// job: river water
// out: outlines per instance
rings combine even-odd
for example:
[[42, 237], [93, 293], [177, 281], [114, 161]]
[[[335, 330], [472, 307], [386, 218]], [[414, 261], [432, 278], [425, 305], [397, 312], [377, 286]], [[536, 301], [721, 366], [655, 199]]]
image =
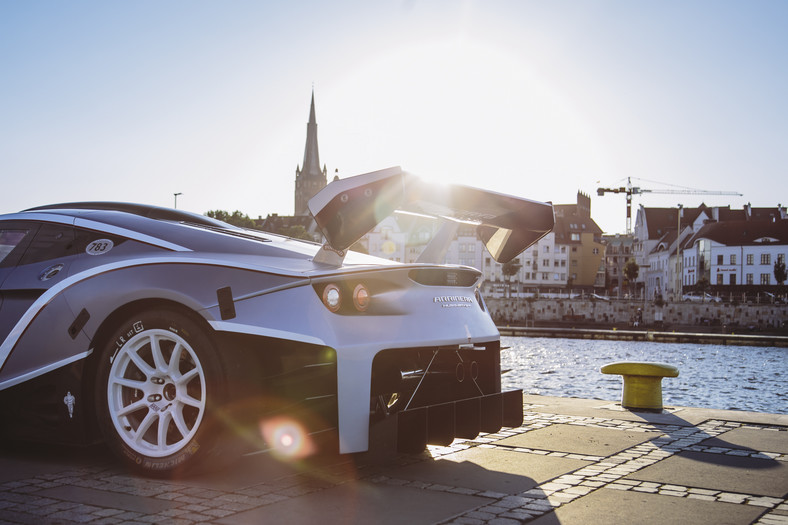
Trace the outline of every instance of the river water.
[[679, 368], [679, 377], [662, 379], [663, 403], [667, 406], [688, 406], [788, 414], [788, 348], [734, 346], [595, 340], [512, 337], [501, 337], [502, 347], [511, 347], [501, 352], [501, 367], [507, 371], [502, 378], [503, 389], [522, 388], [524, 393], [564, 397], [574, 397], [620, 401], [622, 380], [620, 376], [602, 374], [599, 369], [605, 364], [618, 361], [652, 361], [668, 363]]

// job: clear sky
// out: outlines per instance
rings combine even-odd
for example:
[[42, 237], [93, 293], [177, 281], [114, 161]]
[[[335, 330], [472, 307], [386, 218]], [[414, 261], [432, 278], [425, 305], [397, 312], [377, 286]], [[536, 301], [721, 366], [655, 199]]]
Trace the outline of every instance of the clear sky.
[[214, 209], [239, 210], [251, 216], [292, 213], [295, 168], [302, 163], [311, 92], [314, 85], [321, 162], [344, 177], [396, 165], [420, 175], [558, 203], [573, 203], [578, 189], [592, 196], [592, 215], [606, 233], [624, 231], [626, 199], [621, 195], [596, 196], [596, 188], [625, 185], [627, 176], [638, 186], [651, 189], [683, 187], [744, 193], [743, 197], [647, 194], [633, 200], [648, 206], [744, 205], [765, 206], [788, 205], [788, 2], [782, 0], [710, 1], [679, 0], [471, 1], [427, 0], [275, 2], [229, 0], [81, 1], [0, 1], [0, 214], [36, 205], [79, 200], [114, 200], [172, 206], [178, 191], [178, 207], [201, 213]]

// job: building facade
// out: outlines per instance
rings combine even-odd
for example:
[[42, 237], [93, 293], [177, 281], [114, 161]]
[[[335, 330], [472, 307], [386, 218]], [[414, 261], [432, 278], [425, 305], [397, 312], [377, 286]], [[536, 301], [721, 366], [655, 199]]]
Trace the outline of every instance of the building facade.
[[748, 205], [737, 211], [729, 207], [667, 208], [646, 208], [641, 205], [637, 215], [633, 245], [634, 256], [641, 270], [638, 279], [639, 293], [648, 300], [660, 296], [669, 300], [680, 300], [685, 293], [703, 288], [716, 294], [751, 293], [761, 290], [770, 291], [775, 284], [773, 261], [784, 259], [788, 240], [788, 218], [784, 207], [754, 208]]
[[775, 291], [777, 283], [774, 270], [775, 262], [784, 263], [788, 252], [788, 219], [781, 219], [772, 221], [729, 221], [722, 223], [709, 223], [699, 230], [687, 244], [682, 253], [683, 266], [682, 281], [685, 288], [696, 287], [701, 280], [705, 280], [710, 289], [718, 293], [745, 293], [758, 287], [768, 291]]

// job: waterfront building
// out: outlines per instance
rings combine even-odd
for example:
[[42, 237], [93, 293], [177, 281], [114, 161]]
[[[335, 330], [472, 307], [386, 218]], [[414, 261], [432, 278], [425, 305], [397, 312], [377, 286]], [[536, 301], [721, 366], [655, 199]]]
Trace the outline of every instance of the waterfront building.
[[682, 252], [682, 261], [684, 270], [682, 274], [682, 283], [685, 288], [695, 289], [703, 279], [711, 292], [721, 295], [726, 294], [736, 296], [757, 291], [780, 292], [774, 273], [774, 262], [785, 262], [788, 251], [788, 219], [782, 218], [771, 220], [738, 220], [722, 222], [712, 222], [705, 225], [689, 239]]
[[605, 247], [604, 254], [604, 287], [607, 295], [612, 296], [621, 297], [625, 292], [625, 286], [629, 284], [625, 282], [623, 271], [624, 266], [629, 259], [633, 257], [634, 236], [630, 234], [618, 234], [602, 235], [602, 241]]
[[560, 204], [554, 206], [556, 222], [553, 230], [556, 240], [556, 247], [563, 257], [554, 262], [560, 262], [562, 269], [564, 264], [563, 255], [566, 260], [566, 282], [568, 287], [589, 291], [604, 287], [604, 246], [602, 242], [602, 230], [591, 217], [591, 201], [588, 195], [578, 192], [576, 204]]
[[[746, 251], [754, 262], [763, 253], [764, 259], [773, 261], [781, 252], [777, 246], [782, 243], [781, 224], [787, 224], [785, 207], [757, 208], [748, 205], [737, 211], [728, 207], [709, 207], [702, 205], [696, 208], [646, 208], [641, 205], [637, 213], [633, 247], [633, 254], [640, 268], [638, 283], [639, 294], [651, 300], [660, 295], [669, 300], [679, 300], [686, 291], [695, 291], [700, 280], [705, 277], [712, 293], [746, 292], [745, 286], [768, 286], [774, 284], [773, 267], [769, 279], [764, 268], [747, 268], [730, 263], [732, 255], [734, 261], [746, 259]], [[756, 250], [755, 247], [763, 248], [768, 245], [769, 250]]]
[[644, 295], [649, 299], [654, 299], [658, 294], [669, 300], [678, 298], [681, 294], [681, 281], [679, 277], [681, 271], [680, 260], [678, 256], [681, 244], [715, 215], [714, 210], [702, 204], [696, 208], [647, 208], [641, 205], [637, 212], [634, 236], [633, 255], [640, 269], [636, 285], [638, 289], [638, 295]]

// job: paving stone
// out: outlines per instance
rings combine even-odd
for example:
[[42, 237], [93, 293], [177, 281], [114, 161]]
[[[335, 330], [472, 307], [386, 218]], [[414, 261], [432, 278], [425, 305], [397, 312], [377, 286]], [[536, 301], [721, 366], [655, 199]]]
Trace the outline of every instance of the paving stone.
[[549, 450], [560, 452], [592, 455], [605, 457], [622, 451], [659, 435], [652, 432], [642, 432], [626, 431], [604, 428], [598, 428], [573, 425], [551, 425], [550, 427], [507, 438], [498, 442], [499, 445]]
[[497, 517], [489, 521], [488, 520], [488, 525], [520, 525], [521, 521], [503, 517]]
[[540, 483], [585, 466], [586, 462], [577, 460], [539, 456], [497, 449], [484, 450], [470, 449], [445, 456], [436, 461], [416, 464], [393, 470], [391, 475], [404, 479], [431, 482], [451, 486], [459, 486], [484, 491], [492, 491], [502, 494], [518, 494], [528, 490]]
[[88, 488], [63, 486], [38, 492], [39, 495], [64, 500], [110, 508], [115, 508], [129, 511], [146, 512], [158, 512], [171, 506], [168, 502], [146, 497], [137, 497], [92, 489]]
[[405, 486], [386, 486], [384, 491], [380, 485], [361, 482], [356, 484], [346, 484], [276, 503], [223, 518], [215, 519], [216, 523], [234, 525], [238, 523], [375, 523], [379, 525], [397, 525], [403, 523], [431, 523], [443, 521], [493, 502], [490, 498], [416, 489]]
[[685, 492], [675, 491], [660, 489], [658, 492], [659, 494], [668, 496], [679, 497], [686, 497], [687, 493]]
[[622, 492], [603, 488], [567, 504], [529, 523], [529, 525], [542, 525], [559, 523], [563, 525], [608, 525], [612, 523], [692, 523], [696, 525], [708, 524], [713, 525], [752, 523], [762, 511], [754, 507], [665, 496], [628, 491]]
[[678, 484], [690, 487], [711, 489], [728, 492], [741, 492], [769, 496], [782, 496], [788, 492], [788, 465], [777, 461], [694, 452], [683, 452], [630, 475], [629, 478], [639, 480]]
[[450, 523], [452, 525], [485, 525], [485, 520], [464, 516], [453, 519]]
[[766, 430], [758, 428], [736, 428], [709, 439], [702, 441], [701, 444], [708, 447], [736, 448], [751, 451], [779, 453], [788, 454], [788, 431], [782, 431]]
[[527, 512], [521, 509], [513, 509], [501, 515], [501, 517], [510, 518], [518, 520], [521, 522], [532, 519], [536, 515], [532, 512]]

